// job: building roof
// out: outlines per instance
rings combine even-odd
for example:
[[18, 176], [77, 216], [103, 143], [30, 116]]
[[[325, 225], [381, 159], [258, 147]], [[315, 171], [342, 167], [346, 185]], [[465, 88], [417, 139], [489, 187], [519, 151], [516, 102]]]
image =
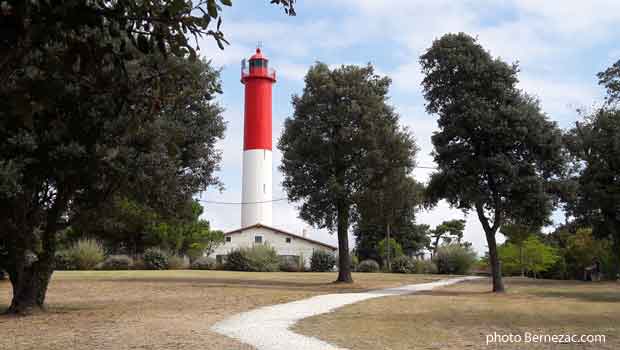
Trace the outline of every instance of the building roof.
[[258, 223], [253, 225], [231, 231], [224, 233], [224, 235], [234, 234], [235, 233], [239, 233], [246, 230], [254, 228], [263, 228], [299, 239], [323, 246], [333, 250], [337, 250], [338, 248], [334, 246], [328, 244], [295, 234], [279, 229], [269, 226], [262, 224]]

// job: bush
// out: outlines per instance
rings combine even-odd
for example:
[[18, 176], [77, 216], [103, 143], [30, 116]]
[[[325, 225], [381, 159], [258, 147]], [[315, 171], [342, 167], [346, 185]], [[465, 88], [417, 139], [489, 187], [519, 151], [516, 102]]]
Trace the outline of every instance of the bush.
[[357, 255], [353, 254], [351, 256], [351, 269], [352, 271], [356, 271], [359, 264], [359, 259]]
[[446, 274], [464, 274], [468, 273], [476, 262], [476, 255], [470, 247], [465, 247], [457, 243], [453, 244], [444, 245], [438, 248], [433, 260], [437, 266], [439, 273]]
[[393, 273], [402, 273], [407, 274], [414, 273], [415, 271], [415, 265], [413, 259], [407, 256], [402, 256], [396, 257], [391, 263], [391, 268]]
[[70, 254], [70, 252], [68, 249], [66, 250], [59, 251], [55, 253], [55, 270], [76, 270], [76, 266], [74, 265], [73, 260]]
[[143, 258], [144, 264], [144, 268], [151, 270], [163, 270], [168, 268], [168, 254], [160, 249], [158, 248], [148, 248], [144, 253]]
[[230, 251], [225, 260], [224, 265], [224, 269], [228, 270], [237, 271], [249, 271], [249, 263], [246, 254], [244, 253], [244, 249], [235, 249]]
[[234, 250], [229, 253], [226, 260], [225, 267], [227, 270], [240, 271], [268, 272], [279, 271], [279, 260], [276, 251], [271, 247], [267, 245], [257, 245], [250, 248], [243, 248]]
[[67, 266], [72, 267], [78, 270], [91, 270], [93, 269], [104, 260], [105, 256], [103, 247], [101, 243], [92, 239], [81, 239], [71, 247], [68, 250], [65, 257], [67, 260]]
[[260, 272], [274, 272], [279, 270], [279, 263], [280, 261], [274, 248], [267, 245], [256, 245], [251, 248], [246, 249], [246, 254], [248, 261], [249, 271]]
[[357, 271], [360, 272], [378, 272], [380, 268], [378, 263], [374, 260], [370, 259], [365, 259], [367, 260], [364, 260], [359, 263]]
[[214, 270], [216, 267], [216, 260], [212, 258], [206, 257], [199, 257], [193, 261], [191, 265], [191, 269], [202, 270]]
[[103, 270], [130, 270], [133, 266], [133, 259], [126, 255], [111, 255], [103, 261], [101, 268]]
[[311, 271], [316, 272], [325, 272], [332, 271], [336, 261], [334, 254], [321, 250], [314, 250], [311, 257], [310, 261], [310, 265]]
[[168, 258], [168, 269], [175, 270], [184, 269], [188, 269], [190, 265], [189, 260], [188, 258], [184, 256], [174, 255], [170, 255]]
[[429, 260], [415, 260], [414, 263], [414, 272], [417, 274], [435, 274], [438, 272], [436, 264]]

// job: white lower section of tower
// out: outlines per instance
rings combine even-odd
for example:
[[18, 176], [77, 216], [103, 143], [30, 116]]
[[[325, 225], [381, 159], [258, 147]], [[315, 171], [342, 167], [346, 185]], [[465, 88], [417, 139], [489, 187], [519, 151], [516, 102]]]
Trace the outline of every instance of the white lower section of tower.
[[241, 227], [247, 227], [259, 223], [270, 226], [272, 225], [272, 186], [272, 150], [252, 149], [250, 150], [245, 150], [243, 154], [242, 198]]

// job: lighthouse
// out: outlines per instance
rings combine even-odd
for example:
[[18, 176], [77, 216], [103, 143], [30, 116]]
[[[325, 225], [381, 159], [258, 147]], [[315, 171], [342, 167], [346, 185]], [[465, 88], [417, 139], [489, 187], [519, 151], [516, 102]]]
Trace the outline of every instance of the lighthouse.
[[247, 227], [257, 224], [270, 226], [272, 222], [272, 92], [272, 86], [276, 81], [275, 71], [269, 68], [267, 59], [258, 47], [255, 54], [249, 58], [249, 69], [246, 65], [245, 59], [242, 61], [241, 82], [245, 87], [244, 130], [243, 157], [241, 227]]

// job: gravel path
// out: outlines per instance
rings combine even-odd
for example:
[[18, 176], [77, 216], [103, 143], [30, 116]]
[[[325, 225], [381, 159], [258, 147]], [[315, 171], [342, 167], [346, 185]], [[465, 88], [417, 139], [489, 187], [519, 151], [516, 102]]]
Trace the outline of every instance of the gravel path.
[[426, 291], [439, 287], [457, 283], [468, 280], [475, 279], [480, 277], [462, 277], [421, 284], [406, 285], [401, 287], [357, 293], [327, 294], [288, 303], [259, 308], [251, 311], [235, 315], [214, 325], [211, 330], [253, 346], [260, 350], [345, 350], [315, 338], [301, 335], [293, 332], [289, 329], [298, 321], [305, 318], [329, 312], [346, 305], [378, 297], [409, 294], [421, 291]]

